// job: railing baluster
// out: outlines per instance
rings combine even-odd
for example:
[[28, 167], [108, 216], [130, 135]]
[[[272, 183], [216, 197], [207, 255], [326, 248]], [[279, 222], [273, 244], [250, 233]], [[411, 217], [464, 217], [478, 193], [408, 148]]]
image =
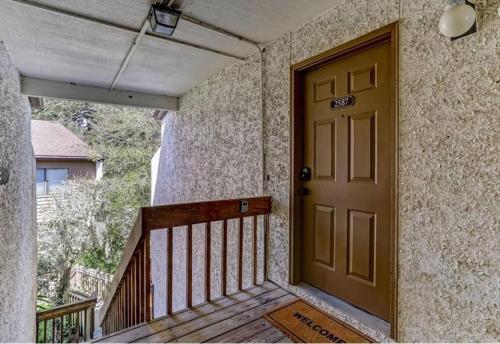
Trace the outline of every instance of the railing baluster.
[[133, 325], [133, 309], [134, 311], [133, 304], [133, 264], [131, 263], [129, 268], [128, 275], [128, 286], [129, 290], [128, 294], [129, 302], [129, 317], [128, 315], [129, 320], [127, 324], [127, 328], [128, 327]]
[[269, 215], [265, 213], [264, 218], [264, 270], [264, 281], [268, 281], [268, 272], [267, 268], [268, 260], [268, 240], [269, 233], [268, 235], [269, 229]]
[[192, 306], [192, 250], [192, 226], [190, 223], [187, 228], [186, 239], [186, 302], [187, 308], [193, 307]]
[[137, 275], [137, 271], [138, 267], [137, 264], [138, 258], [137, 254], [134, 255], [133, 272], [132, 278], [133, 282], [133, 306], [134, 304], [133, 311], [133, 317], [134, 321], [133, 325], [137, 324], [138, 323], [137, 314], [138, 305], [137, 294], [138, 286]]
[[130, 326], [130, 296], [129, 298], [130, 292], [129, 284], [130, 282], [130, 268], [128, 268], [125, 272], [125, 319], [124, 328], [126, 328]]
[[240, 217], [239, 220], [238, 249], [238, 290], [242, 290], [242, 281], [243, 261], [243, 217]]
[[118, 290], [117, 307], [117, 312], [116, 329], [117, 331], [120, 330], [121, 319], [122, 317], [122, 309], [121, 311], [122, 301], [121, 303], [122, 298], [121, 287], [119, 291]]
[[52, 318], [52, 342], [55, 343], [56, 343], [55, 334], [55, 319], [56, 321], [55, 317], [53, 320]]
[[211, 232], [212, 230], [210, 221], [206, 224], [205, 241], [205, 301], [208, 302], [211, 300]]
[[257, 218], [256, 214], [253, 218], [253, 285], [257, 285], [257, 273], [258, 263], [257, 256], [258, 252], [257, 247]]
[[125, 274], [123, 288], [123, 305], [124, 311], [123, 316], [124, 314], [122, 328], [126, 328], [128, 323], [128, 287], [127, 289], [128, 277], [126, 271]]
[[152, 318], [151, 306], [152, 306], [151, 280], [151, 267], [150, 244], [150, 232], [147, 232], [145, 236], [145, 252], [146, 250], [145, 259], [145, 285], [146, 307], [146, 313], [145, 311], [146, 316], [145, 321], [150, 321]]
[[142, 268], [143, 266], [142, 273], [142, 298], [143, 296], [142, 305], [142, 317], [143, 321], [146, 321], [146, 305], [147, 299], [146, 294], [147, 290], [146, 285], [146, 276], [145, 278], [146, 270], [146, 252], [145, 245], [143, 242]]
[[61, 316], [60, 321], [60, 340], [61, 344], [63, 342], [64, 332], [64, 316]]
[[143, 315], [142, 317], [143, 309], [143, 282], [142, 284], [143, 278], [143, 255], [142, 250], [138, 250], [138, 265], [139, 267], [138, 274], [138, 318], [140, 323], [144, 322], [143, 321]]
[[221, 245], [222, 245], [221, 260], [222, 258], [221, 280], [222, 297], [227, 295], [227, 220], [223, 220], [222, 240]]
[[77, 312], [75, 315], [76, 334], [77, 342], [79, 342], [80, 334], [80, 321], [79, 316], [80, 312]]
[[166, 311], [167, 315], [172, 314], [172, 298], [173, 270], [172, 272], [173, 266], [173, 228], [167, 228], [167, 291], [166, 289], [167, 295], [167, 309]]
[[135, 325], [135, 260], [133, 256], [133, 262], [132, 260], [130, 275], [130, 284], [131, 288], [130, 290], [131, 308], [130, 312], [131, 322], [131, 326]]
[[122, 286], [120, 292], [121, 315], [119, 326], [119, 328], [120, 330], [124, 328], [125, 318], [125, 290], [124, 283], [123, 281]]
[[107, 321], [107, 326], [106, 331], [104, 334], [106, 335], [114, 331], [115, 313], [115, 307], [116, 303], [115, 300], [112, 300], [110, 304], [110, 306], [107, 313], [106, 314], [105, 318]]
[[83, 324], [84, 322], [83, 332], [85, 336], [85, 339], [90, 339], [90, 332], [88, 326], [88, 311], [86, 308], [84, 311], [84, 319]]
[[47, 341], [47, 320], [44, 320], [44, 330], [43, 343], [46, 343]]
[[121, 317], [121, 292], [118, 288], [115, 304], [116, 304], [116, 308], [115, 313], [116, 313], [115, 320], [115, 331], [119, 330], [119, 326]]
[[114, 308], [113, 314], [114, 312], [114, 331], [117, 331], [118, 327], [120, 311], [119, 306], [119, 300], [120, 294], [118, 289], [115, 295]]

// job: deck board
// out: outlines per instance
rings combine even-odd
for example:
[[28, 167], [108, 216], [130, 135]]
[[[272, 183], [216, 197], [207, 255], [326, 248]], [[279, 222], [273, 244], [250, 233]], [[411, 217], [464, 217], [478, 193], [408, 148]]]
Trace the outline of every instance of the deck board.
[[97, 338], [94, 342], [128, 343], [148, 336], [171, 327], [193, 320], [216, 311], [250, 299], [279, 288], [273, 283], [266, 282], [260, 286], [255, 287], [243, 292], [238, 293], [230, 296], [217, 299], [211, 302], [176, 313], [168, 317], [162, 317], [145, 324], [141, 324], [131, 328], [126, 329], [104, 337]]
[[214, 323], [212, 325], [204, 327], [197, 331], [185, 336], [176, 339], [172, 342], [185, 343], [195, 343], [204, 342], [214, 337], [246, 324], [263, 316], [268, 311], [282, 304], [291, 302], [296, 298], [294, 295], [286, 294], [286, 295], [256, 307], [250, 309], [242, 313], [233, 314], [225, 320]]
[[256, 320], [244, 325], [234, 329], [205, 342], [214, 343], [224, 343], [243, 342], [254, 336], [257, 333], [263, 332], [273, 325], [263, 318], [260, 318]]
[[272, 327], [260, 333], [259, 333], [254, 336], [247, 339], [248, 343], [274, 343], [279, 341], [285, 337], [284, 334], [274, 327]]
[[213, 301], [175, 314], [171, 316], [158, 319], [146, 324], [139, 325], [134, 327], [106, 337], [98, 338], [95, 342], [120, 342], [125, 343], [140, 342], [265, 342], [284, 340], [284, 335], [276, 329], [268, 322], [262, 318], [265, 313], [274, 308], [297, 299], [295, 295], [267, 281], [261, 286], [252, 288], [247, 291]]

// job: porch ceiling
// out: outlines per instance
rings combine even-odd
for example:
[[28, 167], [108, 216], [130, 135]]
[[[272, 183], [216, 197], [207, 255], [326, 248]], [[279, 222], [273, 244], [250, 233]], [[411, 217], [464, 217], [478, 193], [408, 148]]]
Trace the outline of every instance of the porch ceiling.
[[[109, 89], [137, 35], [147, 16], [149, 7], [155, 0], [43, 0], [29, 1], [33, 4], [43, 5], [130, 28], [126, 30], [32, 6], [12, 0], [0, 0], [0, 39], [5, 42], [20, 73], [32, 78], [73, 83]], [[179, 96], [237, 59], [146, 35], [139, 44], [137, 49], [116, 85], [116, 89], [159, 95]], [[293, 29], [330, 8], [337, 0], [175, 0], [175, 4], [183, 13], [259, 43], [266, 43]], [[256, 51], [252, 45], [204, 28], [187, 21], [181, 20], [172, 38], [211, 48], [240, 57], [245, 57]]]

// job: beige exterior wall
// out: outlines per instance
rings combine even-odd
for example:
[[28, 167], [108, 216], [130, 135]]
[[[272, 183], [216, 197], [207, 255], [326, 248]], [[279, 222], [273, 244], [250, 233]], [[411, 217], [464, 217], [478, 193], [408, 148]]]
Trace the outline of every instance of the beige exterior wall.
[[94, 179], [96, 176], [96, 163], [92, 161], [84, 160], [75, 161], [71, 160], [59, 159], [36, 159], [36, 168], [69, 168], [69, 178], [90, 178]]
[[[264, 54], [264, 113], [260, 112], [261, 65], [257, 54], [245, 62], [231, 66], [182, 97], [179, 112], [165, 117], [166, 130], [161, 149], [155, 204], [247, 196], [260, 193], [261, 188], [273, 197], [273, 214], [271, 218], [271, 279], [305, 297], [379, 340], [386, 339], [383, 334], [373, 331], [369, 325], [288, 285], [290, 97], [289, 71], [291, 65], [395, 21], [400, 21], [399, 182], [399, 279], [398, 283], [399, 337], [400, 341], [500, 341], [498, 321], [500, 263], [497, 249], [500, 245], [498, 201], [500, 192], [498, 180], [500, 85], [500, 61], [499, 57], [500, 19], [497, 13], [500, 0], [477, 0], [478, 33], [452, 43], [438, 33], [438, 23], [446, 1], [414, 0], [341, 0], [331, 11], [268, 45]], [[154, 273], [161, 286], [164, 261], [164, 237], [153, 243]], [[263, 186], [259, 153], [263, 147], [265, 154], [264, 170], [269, 179]], [[183, 236], [179, 233], [179, 255], [181, 264]], [[164, 304], [160, 286], [156, 302]], [[260, 140], [262, 126], [264, 131], [264, 146]], [[183, 274], [179, 273], [178, 282], [181, 287]]]
[[[96, 162], [85, 160], [78, 160], [74, 161], [65, 159], [36, 159], [36, 168], [65, 168], [69, 169], [69, 175], [70, 179], [75, 178], [85, 178], [96, 179]], [[51, 219], [56, 213], [56, 201], [57, 193], [50, 193], [47, 195], [37, 195], [36, 198], [37, 223], [42, 223]]]
[[0, 172], [1, 176], [0, 187], [0, 342], [33, 342], [35, 338], [36, 256], [35, 197], [35, 184], [34, 176], [35, 162], [31, 145], [30, 126], [30, 110], [27, 98], [23, 97], [20, 92], [20, 82], [18, 74], [2, 42], [0, 42]]

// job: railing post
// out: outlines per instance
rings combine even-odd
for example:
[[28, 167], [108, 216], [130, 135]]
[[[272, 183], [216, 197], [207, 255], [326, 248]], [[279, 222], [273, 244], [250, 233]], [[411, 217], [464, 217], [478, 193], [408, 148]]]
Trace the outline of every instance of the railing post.
[[92, 334], [92, 325], [91, 320], [92, 322], [92, 316], [90, 313], [94, 312], [94, 307], [85, 310], [85, 340], [87, 340], [92, 339], [93, 335]]

